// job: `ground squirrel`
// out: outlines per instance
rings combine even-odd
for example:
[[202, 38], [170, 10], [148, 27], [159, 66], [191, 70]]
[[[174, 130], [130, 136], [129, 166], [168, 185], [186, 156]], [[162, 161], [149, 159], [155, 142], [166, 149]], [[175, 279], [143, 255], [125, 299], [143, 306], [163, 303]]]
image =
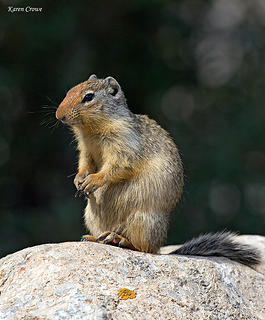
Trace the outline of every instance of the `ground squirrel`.
[[[87, 198], [87, 205], [84, 216], [86, 226], [91, 234], [83, 236], [82, 240], [94, 241], [106, 243], [150, 253], [156, 253], [166, 240], [170, 213], [180, 199], [183, 188], [183, 168], [178, 149], [169, 134], [156, 123], [145, 115], [134, 114], [128, 108], [124, 94], [118, 82], [112, 77], [98, 79], [95, 75], [91, 75], [88, 80], [70, 89], [56, 111], [57, 119], [70, 126], [74, 133], [78, 144], [79, 156], [78, 172], [75, 177], [74, 183], [78, 191], [84, 193]], [[233, 234], [227, 233], [219, 233], [205, 235], [187, 242], [174, 253], [198, 255], [222, 255], [249, 265], [258, 263], [259, 255], [253, 248], [236, 244], [232, 239]]]

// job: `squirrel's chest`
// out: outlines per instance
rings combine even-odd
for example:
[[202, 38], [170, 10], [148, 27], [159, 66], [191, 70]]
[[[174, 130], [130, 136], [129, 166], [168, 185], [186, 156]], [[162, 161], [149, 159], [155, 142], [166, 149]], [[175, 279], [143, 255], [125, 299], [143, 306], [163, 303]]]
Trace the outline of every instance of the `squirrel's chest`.
[[93, 141], [90, 141], [87, 145], [87, 153], [93, 162], [96, 168], [96, 172], [97, 171], [102, 167], [103, 163], [103, 152], [101, 147], [100, 144], [97, 143]]

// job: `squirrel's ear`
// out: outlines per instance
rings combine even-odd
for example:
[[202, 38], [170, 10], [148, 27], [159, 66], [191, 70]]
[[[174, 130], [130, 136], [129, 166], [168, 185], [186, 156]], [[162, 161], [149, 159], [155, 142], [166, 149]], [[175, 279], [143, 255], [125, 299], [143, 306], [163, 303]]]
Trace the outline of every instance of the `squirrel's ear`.
[[112, 96], [116, 96], [121, 90], [119, 83], [112, 77], [108, 76], [110, 77], [105, 78], [105, 82], [107, 87], [107, 90]]
[[96, 78], [98, 77], [94, 74], [90, 75], [90, 76], [88, 80], [98, 79]]

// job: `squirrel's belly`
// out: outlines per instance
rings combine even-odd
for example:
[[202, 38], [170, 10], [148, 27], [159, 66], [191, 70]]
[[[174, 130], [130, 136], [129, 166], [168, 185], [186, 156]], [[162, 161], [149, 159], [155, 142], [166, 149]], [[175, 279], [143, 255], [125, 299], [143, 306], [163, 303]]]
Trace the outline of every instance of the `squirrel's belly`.
[[177, 185], [172, 177], [170, 179], [161, 177], [158, 179], [155, 177], [149, 176], [145, 178], [144, 177], [132, 179], [107, 186], [104, 186], [98, 189], [89, 199], [85, 212], [85, 223], [87, 227], [94, 236], [105, 231], [111, 231], [120, 232], [126, 223], [128, 217], [137, 212], [141, 212], [145, 213], [152, 212], [157, 212], [168, 215], [179, 199], [179, 192]]

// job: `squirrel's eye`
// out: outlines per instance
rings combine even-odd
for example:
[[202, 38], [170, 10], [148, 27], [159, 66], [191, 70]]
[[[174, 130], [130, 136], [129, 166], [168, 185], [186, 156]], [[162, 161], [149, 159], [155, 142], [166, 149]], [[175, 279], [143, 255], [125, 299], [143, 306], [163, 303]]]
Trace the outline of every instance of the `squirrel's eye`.
[[85, 95], [82, 101], [82, 103], [84, 103], [88, 101], [90, 101], [94, 98], [94, 94], [93, 93], [89, 93]]

